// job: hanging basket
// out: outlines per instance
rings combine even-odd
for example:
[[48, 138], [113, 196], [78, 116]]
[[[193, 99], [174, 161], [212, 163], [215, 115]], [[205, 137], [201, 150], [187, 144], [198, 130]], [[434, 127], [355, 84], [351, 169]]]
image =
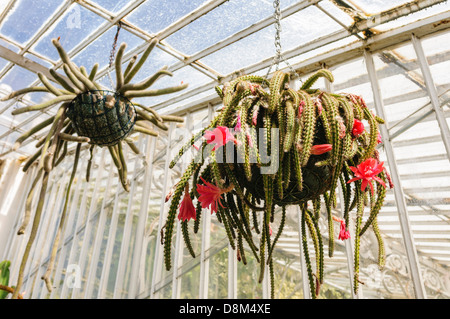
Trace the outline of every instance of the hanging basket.
[[133, 104], [125, 97], [118, 93], [104, 90], [97, 90], [95, 91], [90, 91], [79, 94], [71, 102], [67, 110], [67, 116], [71, 119], [73, 127], [78, 135], [90, 138], [90, 143], [100, 146], [111, 146], [116, 144], [131, 133], [136, 120], [136, 112]]
[[[378, 125], [385, 122], [369, 110], [361, 97], [353, 94], [338, 94], [310, 88], [322, 76], [331, 82], [335, 79], [328, 70], [322, 69], [309, 77], [298, 90], [289, 86], [289, 75], [281, 71], [274, 72], [270, 82], [259, 76], [245, 75], [224, 84], [223, 88], [216, 87], [216, 91], [223, 101], [223, 106], [207, 128], [193, 136], [186, 146], [182, 148], [169, 165], [173, 168], [184, 152], [193, 145], [198, 151], [171, 194], [172, 199], [164, 228], [164, 247], [166, 270], [171, 268], [171, 253], [174, 224], [177, 217], [182, 223], [184, 240], [191, 255], [196, 256], [189, 237], [188, 220], [194, 219], [194, 234], [199, 228], [199, 221], [205, 208], [216, 214], [218, 221], [223, 224], [231, 247], [235, 249], [238, 260], [246, 264], [246, 255], [249, 251], [243, 245], [244, 240], [260, 265], [259, 283], [263, 278], [266, 266], [273, 273], [273, 253], [276, 242], [281, 236], [286, 219], [287, 205], [298, 205], [301, 213], [302, 232], [301, 236], [308, 272], [311, 294], [317, 298], [323, 281], [324, 249], [319, 221], [322, 214], [327, 214], [328, 230], [328, 255], [332, 257], [334, 248], [334, 222], [340, 222], [341, 228], [338, 239], [343, 240], [350, 238], [347, 227], [352, 209], [356, 208], [358, 215], [355, 243], [359, 244], [359, 238], [376, 219], [386, 195], [386, 185], [393, 186], [376, 149], [380, 139]], [[317, 266], [317, 271], [314, 278], [308, 252], [307, 230], [313, 239]], [[337, 204], [337, 190], [339, 183], [342, 189], [343, 219], [333, 216], [333, 209]], [[281, 215], [277, 233], [273, 237], [271, 224], [275, 222], [275, 215]], [[370, 215], [362, 226], [362, 214], [370, 202]], [[358, 273], [355, 272], [355, 292], [358, 288]], [[232, 147], [234, 158], [230, 156], [228, 147]], [[363, 120], [367, 122], [369, 129], [364, 128]], [[194, 143], [204, 138], [199, 146]]]
[[[273, 203], [279, 206], [291, 205], [317, 199], [321, 195], [330, 190], [332, 183], [332, 173], [333, 167], [329, 165], [316, 166], [317, 163], [326, 162], [330, 157], [329, 153], [325, 153], [321, 155], [311, 156], [306, 166], [302, 168], [302, 181], [298, 181], [295, 173], [287, 174], [283, 178], [283, 190], [281, 193], [278, 188], [274, 188], [274, 192]], [[249, 180], [246, 176], [244, 164], [235, 162], [234, 165], [235, 175], [239, 184], [249, 191], [253, 198], [264, 201], [265, 197], [263, 178], [260, 167], [256, 165], [251, 165], [251, 179]], [[314, 145], [325, 144], [326, 140], [321, 121], [319, 120], [314, 141]], [[285, 164], [290, 166], [290, 169], [295, 166], [294, 157], [290, 157]], [[283, 170], [283, 167], [278, 168]], [[301, 189], [298, 188], [301, 184]]]

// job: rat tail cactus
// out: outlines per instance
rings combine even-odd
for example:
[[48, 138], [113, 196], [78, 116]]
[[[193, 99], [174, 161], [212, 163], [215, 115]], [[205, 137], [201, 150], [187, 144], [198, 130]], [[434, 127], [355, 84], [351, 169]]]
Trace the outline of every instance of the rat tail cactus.
[[[193, 136], [174, 158], [170, 165], [172, 169], [186, 151], [194, 146], [198, 151], [175, 186], [164, 228], [163, 242], [166, 270], [171, 268], [171, 250], [174, 224], [177, 218], [182, 222], [183, 237], [191, 255], [196, 256], [190, 242], [189, 233], [198, 231], [201, 216], [207, 209], [216, 214], [218, 222], [223, 224], [231, 247], [236, 250], [237, 259], [246, 263], [244, 241], [248, 246], [249, 251], [260, 264], [260, 283], [263, 278], [265, 267], [269, 267], [270, 280], [273, 281], [273, 254], [286, 222], [286, 208], [290, 205], [298, 205], [301, 212], [303, 251], [306, 261], [311, 293], [314, 298], [318, 297], [324, 278], [324, 232], [319, 227], [319, 219], [322, 209], [328, 223], [328, 255], [332, 258], [335, 245], [335, 221], [341, 225], [338, 240], [347, 240], [350, 236], [348, 228], [350, 212], [356, 208], [354, 291], [358, 290], [360, 238], [376, 221], [386, 194], [386, 184], [390, 181], [388, 173], [380, 161], [376, 147], [381, 142], [378, 125], [385, 122], [370, 111], [361, 97], [353, 94], [335, 94], [311, 88], [321, 76], [333, 82], [333, 75], [324, 68], [308, 78], [298, 91], [289, 86], [289, 75], [280, 71], [275, 72], [270, 81], [258, 76], [245, 75], [224, 84], [222, 88], [216, 86], [216, 91], [223, 100], [223, 106], [208, 126]], [[336, 191], [340, 183], [343, 193], [343, 214], [341, 218], [332, 214], [337, 202]], [[313, 271], [308, 244], [308, 234], [313, 244], [317, 270]], [[276, 234], [272, 234], [272, 223], [279, 218], [279, 226]], [[364, 207], [369, 207], [370, 215], [363, 224]], [[383, 264], [382, 242], [380, 242], [380, 265]], [[195, 220], [192, 231], [188, 226], [189, 219]], [[378, 227], [371, 227], [377, 233]]]

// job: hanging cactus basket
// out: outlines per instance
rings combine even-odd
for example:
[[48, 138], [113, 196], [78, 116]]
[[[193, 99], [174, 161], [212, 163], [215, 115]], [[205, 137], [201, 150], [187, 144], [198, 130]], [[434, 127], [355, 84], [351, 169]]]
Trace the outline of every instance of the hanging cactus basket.
[[[273, 293], [273, 251], [285, 225], [287, 205], [298, 205], [302, 215], [302, 239], [312, 298], [318, 297], [324, 278], [324, 243], [318, 223], [323, 205], [328, 225], [328, 255], [333, 257], [334, 245], [334, 221], [340, 224], [339, 240], [346, 240], [350, 236], [348, 228], [350, 211], [356, 208], [355, 257], [355, 270], [354, 291], [358, 290], [360, 236], [372, 225], [380, 243], [379, 258], [380, 268], [384, 263], [384, 253], [382, 241], [376, 226], [376, 217], [382, 206], [386, 193], [386, 185], [393, 186], [376, 149], [381, 140], [378, 125], [385, 122], [369, 110], [361, 97], [350, 94], [334, 94], [311, 88], [320, 77], [334, 82], [333, 74], [323, 68], [305, 81], [299, 91], [289, 87], [289, 74], [277, 70], [269, 82], [263, 77], [244, 75], [215, 89], [224, 102], [218, 114], [207, 127], [192, 137], [172, 161], [170, 167], [174, 167], [183, 154], [193, 146], [199, 150], [167, 198], [172, 198], [164, 229], [164, 248], [166, 270], [171, 268], [171, 243], [176, 217], [181, 221], [184, 243], [194, 258], [195, 253], [190, 240], [190, 231], [196, 233], [205, 208], [216, 214], [218, 221], [223, 224], [230, 244], [239, 260], [246, 264], [246, 253], [243, 243], [247, 243], [251, 253], [260, 265], [260, 283], [263, 278], [265, 266], [269, 267]], [[336, 207], [336, 190], [340, 182], [343, 193], [343, 214], [341, 218], [333, 215], [332, 209]], [[313, 273], [307, 243], [307, 233], [314, 243], [317, 270]], [[272, 223], [279, 218], [279, 227], [276, 235], [272, 236]], [[370, 208], [370, 216], [361, 224], [365, 206]], [[194, 219], [193, 230], [187, 223]], [[367, 121], [369, 128], [364, 127], [363, 121]], [[231, 147], [233, 156], [227, 153]], [[269, 169], [274, 164], [275, 169]]]
[[104, 90], [97, 90], [95, 91], [90, 91], [79, 94], [75, 99], [70, 102], [67, 111], [67, 116], [72, 122], [73, 127], [78, 136], [85, 136], [90, 139], [90, 143], [100, 146], [110, 146], [115, 145], [132, 133], [136, 120], [136, 111], [134, 105], [125, 97], [118, 93]]
[[[28, 195], [23, 221], [18, 231], [19, 236], [24, 234], [30, 221], [36, 186], [40, 184], [40, 192], [27, 247], [22, 258], [16, 286], [12, 298], [19, 298], [24, 278], [24, 273], [29, 255], [39, 227], [48, 184], [51, 171], [61, 163], [68, 153], [68, 144], [72, 142], [76, 143], [72, 172], [66, 193], [65, 203], [51, 251], [51, 256], [45, 273], [42, 277], [46, 284], [48, 290], [52, 291], [51, 278], [59, 241], [64, 227], [71, 186], [75, 176], [83, 144], [88, 143], [91, 156], [88, 161], [86, 178], [88, 182], [92, 163], [93, 151], [95, 147], [107, 147], [124, 190], [128, 191], [130, 183], [127, 177], [127, 162], [122, 148], [127, 144], [134, 153], [141, 154], [130, 135], [134, 133], [140, 133], [152, 136], [159, 136], [155, 129], [168, 130], [167, 122], [183, 122], [183, 119], [175, 116], [161, 116], [151, 108], [130, 101], [134, 98], [155, 96], [177, 92], [186, 88], [187, 84], [158, 89], [147, 89], [163, 76], [173, 76], [166, 66], [139, 83], [130, 83], [159, 41], [155, 37], [149, 44], [139, 59], [136, 55], [131, 58], [125, 70], [122, 70], [122, 59], [127, 44], [121, 43], [114, 60], [114, 49], [112, 53], [110, 67], [114, 61], [116, 77], [115, 91], [104, 90], [97, 82], [96, 76], [99, 65], [95, 64], [89, 73], [83, 66], [79, 67], [73, 63], [57, 39], [51, 40], [60, 55], [64, 77], [52, 69], [48, 69], [54, 80], [62, 88], [56, 88], [44, 74], [38, 73], [42, 86], [29, 87], [13, 92], [0, 100], [5, 101], [30, 92], [48, 92], [55, 96], [51, 99], [39, 104], [27, 106], [13, 110], [13, 115], [44, 110], [59, 104], [56, 114], [40, 123], [21, 135], [16, 141], [12, 150], [18, 149], [24, 141], [46, 128], [50, 127], [44, 138], [37, 143], [38, 151], [27, 159], [23, 168], [24, 173], [37, 161], [37, 174]], [[113, 49], [120, 29], [119, 24]]]

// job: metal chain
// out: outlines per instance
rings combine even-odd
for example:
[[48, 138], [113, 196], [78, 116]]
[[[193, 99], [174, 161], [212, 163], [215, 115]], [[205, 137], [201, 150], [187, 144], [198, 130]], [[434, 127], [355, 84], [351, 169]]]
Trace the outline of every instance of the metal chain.
[[280, 62], [283, 61], [289, 68], [294, 78], [298, 77], [297, 73], [287, 60], [285, 60], [282, 54], [281, 39], [281, 20], [282, 18], [280, 6], [280, 0], [274, 0], [273, 6], [275, 11], [273, 16], [275, 21], [275, 31], [276, 29], [274, 45], [276, 53], [273, 59], [272, 63], [267, 72], [266, 77], [267, 79], [274, 64], [277, 72], [278, 71]]
[[116, 48], [119, 34], [120, 30], [122, 26], [121, 22], [119, 21], [117, 26], [117, 30], [115, 35], [112, 47], [110, 54], [110, 60], [109, 65], [107, 69], [107, 74], [110, 82], [111, 88], [112, 90], [114, 87], [114, 83], [110, 74], [110, 69], [112, 66], [114, 62]]

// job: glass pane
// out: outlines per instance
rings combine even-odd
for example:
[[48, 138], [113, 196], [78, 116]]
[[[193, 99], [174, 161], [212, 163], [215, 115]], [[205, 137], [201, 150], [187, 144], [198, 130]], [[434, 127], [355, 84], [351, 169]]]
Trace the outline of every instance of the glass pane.
[[126, 20], [149, 33], [156, 33], [169, 25], [198, 7], [206, 0], [179, 0], [175, 6], [172, 0], [148, 0], [141, 5], [126, 18]]
[[131, 1], [127, 0], [110, 1], [108, 0], [92, 0], [92, 1], [105, 9], [113, 13], [116, 13], [123, 9], [126, 5], [131, 3]]
[[[79, 53], [71, 59], [72, 61], [79, 66], [85, 66], [89, 73], [92, 67], [95, 63], [99, 63], [99, 70], [110, 64], [110, 56], [117, 28], [112, 26], [108, 31], [104, 33]], [[116, 53], [119, 46], [124, 42], [127, 44], [125, 54], [132, 49], [145, 41], [123, 29], [121, 29], [118, 37], [116, 49]]]
[[[274, 44], [275, 36], [275, 30], [273, 24], [212, 54], [202, 59], [203, 62], [223, 74], [227, 74], [251, 64], [256, 63], [275, 54], [275, 48]], [[313, 7], [309, 7], [282, 20], [281, 23], [282, 27], [281, 38], [282, 51], [288, 50], [336, 30], [341, 28], [336, 22], [332, 20], [317, 8]]]
[[47, 31], [32, 48], [32, 50], [55, 61], [61, 60], [60, 59], [56, 49], [50, 41], [54, 38], [60, 38], [60, 42], [67, 53], [84, 40], [89, 38], [89, 35], [100, 26], [100, 24], [105, 20], [91, 11], [84, 8], [77, 4], [73, 4], [57, 22], [55, 22], [54, 27]]
[[63, 2], [62, 0], [51, 0], [47, 1], [33, 0], [19, 0], [9, 13], [2, 24], [0, 31], [2, 34], [21, 44], [24, 44], [30, 40], [32, 36], [36, 33]]
[[372, 14], [384, 11], [390, 9], [408, 2], [410, 1], [405, 0], [393, 0], [388, 2], [380, 0], [356, 0], [352, 1], [357, 5], [357, 7], [361, 9], [365, 12], [371, 14]]

